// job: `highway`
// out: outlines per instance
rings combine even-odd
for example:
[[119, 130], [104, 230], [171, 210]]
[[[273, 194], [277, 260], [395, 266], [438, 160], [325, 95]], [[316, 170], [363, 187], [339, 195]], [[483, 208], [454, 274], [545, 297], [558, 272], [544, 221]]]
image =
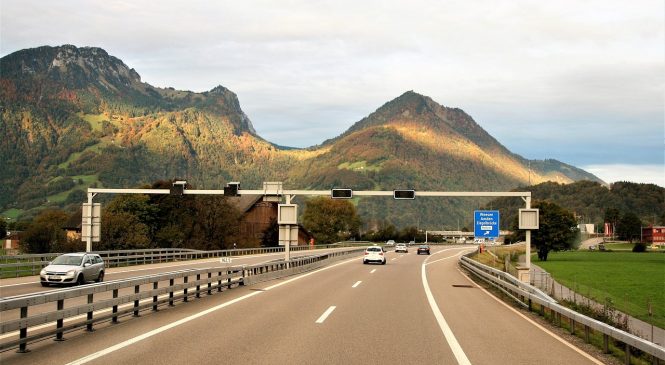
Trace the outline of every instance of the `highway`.
[[49, 339], [31, 345], [29, 353], [19, 355], [10, 350], [0, 354], [0, 362], [15, 364], [177, 364], [246, 364], [265, 363], [312, 364], [601, 364], [597, 360], [532, 322], [519, 312], [504, 304], [476, 285], [458, 270], [457, 259], [470, 247], [434, 247], [432, 256], [416, 255], [414, 247], [406, 254], [388, 252], [388, 265], [362, 265], [360, 256], [304, 274], [232, 289], [155, 312], [146, 312], [139, 318], [124, 318], [117, 325], [99, 324], [91, 334], [80, 330], [65, 334], [65, 342], [55, 342]]

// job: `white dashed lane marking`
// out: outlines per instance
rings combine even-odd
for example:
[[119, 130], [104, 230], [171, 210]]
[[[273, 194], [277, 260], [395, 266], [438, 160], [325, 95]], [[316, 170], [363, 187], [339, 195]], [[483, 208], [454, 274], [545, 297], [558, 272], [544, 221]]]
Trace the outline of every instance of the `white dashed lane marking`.
[[314, 322], [320, 324], [324, 322], [327, 318], [336, 308], [336, 306], [331, 306], [316, 320], [318, 321]]

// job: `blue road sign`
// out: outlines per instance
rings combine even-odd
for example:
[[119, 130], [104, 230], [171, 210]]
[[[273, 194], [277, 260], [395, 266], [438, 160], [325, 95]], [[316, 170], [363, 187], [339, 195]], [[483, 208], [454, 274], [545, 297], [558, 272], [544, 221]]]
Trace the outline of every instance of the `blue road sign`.
[[474, 234], [475, 238], [499, 238], [499, 222], [500, 216], [499, 211], [494, 210], [492, 211], [474, 211]]

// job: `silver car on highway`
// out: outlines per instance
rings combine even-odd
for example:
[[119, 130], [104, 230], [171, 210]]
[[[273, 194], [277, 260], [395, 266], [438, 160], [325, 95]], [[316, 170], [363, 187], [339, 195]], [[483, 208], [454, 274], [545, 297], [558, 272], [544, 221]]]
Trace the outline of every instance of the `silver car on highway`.
[[70, 253], [56, 257], [53, 261], [40, 272], [40, 280], [42, 286], [48, 286], [51, 284], [76, 284], [80, 285], [93, 280], [97, 282], [103, 281], [105, 269], [104, 261], [99, 255], [88, 253]]

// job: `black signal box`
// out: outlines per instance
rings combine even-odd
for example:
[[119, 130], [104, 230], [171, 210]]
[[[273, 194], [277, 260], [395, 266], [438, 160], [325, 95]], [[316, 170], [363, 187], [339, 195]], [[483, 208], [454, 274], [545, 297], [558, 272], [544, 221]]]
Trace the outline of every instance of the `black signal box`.
[[406, 200], [410, 199], [411, 200], [415, 199], [415, 190], [395, 190], [394, 189], [393, 194], [394, 199], [399, 200]]
[[349, 199], [353, 197], [353, 190], [351, 189], [332, 189], [331, 192], [331, 198], [336, 199]]

